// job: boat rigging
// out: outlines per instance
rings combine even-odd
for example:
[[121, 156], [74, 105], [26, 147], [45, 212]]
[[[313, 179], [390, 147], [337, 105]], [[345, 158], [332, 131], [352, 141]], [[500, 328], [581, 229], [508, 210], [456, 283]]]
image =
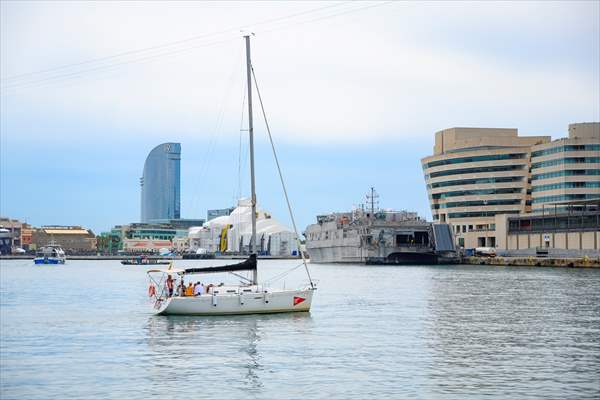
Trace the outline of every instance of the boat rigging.
[[[248, 117], [251, 191], [251, 223], [250, 256], [244, 262], [231, 265], [197, 268], [175, 268], [172, 263], [168, 268], [149, 270], [150, 284], [148, 293], [153, 301], [155, 312], [161, 315], [212, 315], [305, 312], [310, 310], [313, 295], [316, 287], [310, 275], [304, 254], [300, 249], [303, 263], [285, 272], [290, 272], [303, 264], [309, 280], [309, 285], [296, 289], [270, 289], [267, 284], [259, 284], [257, 271], [258, 265], [256, 253], [256, 225], [257, 209], [255, 178], [254, 137], [252, 102], [252, 81], [254, 80], [273, 153], [299, 249], [300, 243], [297, 229], [291, 206], [262, 101], [251, 61], [250, 36], [245, 34]], [[190, 292], [185, 292], [184, 277], [194, 274], [204, 274], [228, 272], [244, 280], [238, 285], [201, 286], [198, 291], [195, 285], [193, 291], [189, 282]], [[235, 272], [249, 271], [252, 278], [246, 278]], [[175, 290], [177, 280], [179, 280], [179, 291]]]

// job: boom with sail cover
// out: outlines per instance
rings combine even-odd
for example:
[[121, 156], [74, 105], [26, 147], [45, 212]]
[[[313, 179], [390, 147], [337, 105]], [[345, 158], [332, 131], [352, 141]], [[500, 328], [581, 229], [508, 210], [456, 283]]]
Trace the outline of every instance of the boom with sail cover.
[[222, 266], [209, 267], [201, 268], [188, 268], [184, 270], [184, 274], [216, 273], [223, 272], [246, 271], [257, 271], [257, 259], [255, 254], [251, 254], [248, 259], [240, 263]]

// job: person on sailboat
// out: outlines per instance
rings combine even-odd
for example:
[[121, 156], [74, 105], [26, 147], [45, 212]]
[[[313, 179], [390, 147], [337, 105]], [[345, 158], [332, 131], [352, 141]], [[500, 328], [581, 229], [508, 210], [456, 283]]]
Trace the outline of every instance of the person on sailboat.
[[185, 291], [185, 296], [193, 296], [194, 294], [194, 290], [192, 281], [191, 283], [190, 281]]
[[167, 286], [168, 292], [168, 296], [171, 297], [173, 296], [173, 292], [174, 286], [172, 275], [169, 274], [167, 278], [166, 284]]
[[197, 282], [194, 288], [194, 296], [198, 296], [204, 294], [204, 286], [201, 282]]
[[212, 284], [208, 284], [206, 287], [206, 292], [207, 294], [211, 294], [212, 289], [214, 285], [211, 283]]

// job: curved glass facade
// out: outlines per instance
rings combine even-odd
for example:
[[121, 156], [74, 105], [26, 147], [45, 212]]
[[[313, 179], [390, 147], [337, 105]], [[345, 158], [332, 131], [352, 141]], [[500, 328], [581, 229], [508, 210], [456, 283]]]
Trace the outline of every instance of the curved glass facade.
[[600, 188], [600, 180], [598, 181], [582, 181], [566, 182], [562, 182], [551, 184], [539, 185], [532, 188], [532, 192], [545, 191], [560, 189], [581, 188]]
[[600, 157], [571, 157], [567, 158], [563, 158], [534, 163], [532, 163], [531, 168], [532, 170], [542, 168], [556, 166], [566, 164], [594, 163], [600, 163]]
[[443, 182], [439, 182], [427, 184], [427, 189], [437, 188], [451, 186], [461, 186], [475, 184], [491, 184], [500, 183], [519, 182], [523, 181], [523, 176], [518, 176], [514, 177], [497, 177], [483, 178], [471, 179], [455, 180]]
[[562, 152], [583, 151], [600, 151], [600, 144], [585, 144], [581, 145], [565, 145], [553, 147], [544, 150], [536, 151], [532, 152], [532, 157], [540, 157], [544, 156], [558, 153]]
[[141, 222], [143, 223], [158, 219], [180, 219], [180, 171], [181, 145], [178, 143], [164, 143], [155, 147], [149, 154], [146, 159], [144, 166], [143, 175], [140, 180], [141, 188]]
[[532, 180], [539, 180], [555, 178], [559, 177], [572, 176], [582, 176], [587, 175], [591, 176], [600, 175], [600, 169], [578, 169], [574, 170], [565, 170], [555, 171], [547, 173], [537, 174], [532, 175]]
[[527, 154], [525, 153], [514, 154], [513, 152], [509, 154], [497, 154], [478, 156], [474, 156], [455, 158], [440, 160], [427, 163], [423, 163], [423, 169], [446, 165], [461, 164], [473, 162], [490, 161], [506, 160], [521, 159], [526, 158]]
[[429, 199], [443, 199], [451, 197], [462, 196], [470, 196], [474, 195], [478, 196], [480, 195], [503, 194], [522, 193], [523, 189], [521, 188], [499, 188], [495, 189], [491, 189], [469, 190], [455, 191], [449, 192], [432, 194]]
[[542, 136], [519, 137], [516, 129], [476, 128], [451, 128], [436, 133], [434, 149], [434, 154], [421, 160], [429, 197], [433, 221], [444, 223], [450, 223], [455, 234], [457, 245], [467, 248], [484, 247], [496, 247], [495, 216], [499, 214], [517, 214], [529, 211], [532, 206], [527, 202], [531, 199], [529, 177], [531, 146], [540, 143], [549, 143], [551, 138]]
[[531, 166], [532, 174], [532, 204], [534, 213], [548, 207], [556, 207], [556, 203], [600, 199], [600, 151], [600, 123], [569, 124], [569, 137], [546, 144], [532, 148]]
[[473, 173], [489, 173], [498, 172], [519, 171], [524, 169], [525, 164], [520, 165], [516, 165], [496, 166], [484, 167], [464, 168], [448, 170], [436, 172], [432, 172], [425, 175], [426, 180], [427, 179], [445, 176]]

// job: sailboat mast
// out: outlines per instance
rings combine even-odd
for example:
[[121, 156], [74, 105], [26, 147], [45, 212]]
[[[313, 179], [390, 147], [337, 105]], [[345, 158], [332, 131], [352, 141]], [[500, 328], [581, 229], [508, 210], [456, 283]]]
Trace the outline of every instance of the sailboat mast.
[[[251, 66], [250, 43], [250, 35], [245, 36], [246, 50], [247, 72], [248, 106], [249, 139], [250, 166], [251, 182], [251, 219], [252, 231], [250, 243], [250, 250], [251, 254], [256, 254], [256, 203], [255, 180], [254, 155], [253, 134], [252, 94], [251, 72], [252, 66]], [[253, 274], [253, 283], [257, 284], [257, 276], [256, 271]]]

